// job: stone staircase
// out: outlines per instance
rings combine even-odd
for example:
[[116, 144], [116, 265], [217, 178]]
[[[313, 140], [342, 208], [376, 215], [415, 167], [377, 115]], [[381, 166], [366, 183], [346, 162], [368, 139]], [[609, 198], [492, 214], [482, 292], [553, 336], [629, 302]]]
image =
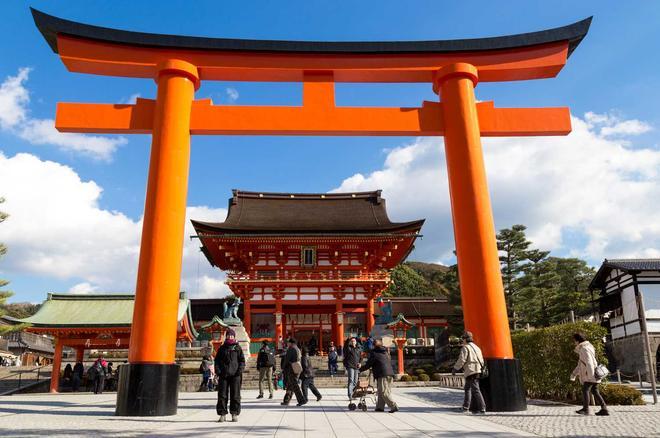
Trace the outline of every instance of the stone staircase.
[[[315, 371], [315, 385], [318, 387], [342, 387], [346, 385], [346, 374], [342, 363], [339, 360], [337, 374], [333, 377], [330, 376], [327, 364], [327, 357], [323, 356], [310, 356], [312, 366]], [[256, 367], [256, 357], [250, 357], [246, 359], [246, 367], [243, 376], [243, 387], [249, 389], [258, 388], [259, 373]], [[279, 358], [276, 361], [276, 373], [280, 373]]]
[[51, 367], [43, 367], [40, 369], [33, 366], [27, 366], [23, 367], [0, 367], [0, 396], [4, 395], [8, 395], [31, 386], [41, 381], [48, 380], [50, 379]]

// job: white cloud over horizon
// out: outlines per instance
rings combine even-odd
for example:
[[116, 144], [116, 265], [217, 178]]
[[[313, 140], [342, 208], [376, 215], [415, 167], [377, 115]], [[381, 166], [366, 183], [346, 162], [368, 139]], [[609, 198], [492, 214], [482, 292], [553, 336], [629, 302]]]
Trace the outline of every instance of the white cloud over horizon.
[[[119, 212], [102, 209], [99, 204], [103, 189], [93, 181], [83, 181], [73, 169], [60, 163], [42, 160], [32, 154], [20, 153], [9, 158], [0, 152], [0, 191], [6, 200], [1, 209], [11, 215], [0, 227], [0, 240], [11, 249], [3, 258], [2, 272], [71, 281], [70, 293], [120, 292], [133, 292], [135, 286], [142, 220], [134, 220]], [[199, 254], [199, 240], [189, 238], [194, 232], [189, 219], [220, 221], [226, 216], [226, 208], [215, 209], [204, 206], [187, 207], [181, 287], [194, 297], [222, 296], [230, 291], [224, 283], [224, 274], [210, 265], [203, 255]]]
[[35, 145], [52, 145], [63, 151], [80, 154], [101, 161], [111, 161], [112, 156], [118, 147], [127, 143], [127, 139], [123, 137], [109, 137], [71, 133], [60, 133], [55, 128], [55, 123], [53, 119], [41, 119], [31, 117], [28, 106], [30, 102], [30, 93], [25, 85], [28, 80], [31, 69], [21, 67], [15, 76], [8, 76], [0, 85], [0, 129], [11, 133], [28, 142]]
[[[573, 132], [566, 137], [488, 138], [483, 140], [485, 158], [496, 228], [501, 229], [521, 222], [528, 227], [528, 235], [537, 247], [566, 255], [582, 257], [597, 265], [603, 258], [628, 257], [660, 257], [660, 211], [652, 201], [660, 198], [660, 151], [658, 147], [631, 147], [629, 137], [649, 132], [652, 126], [638, 120], [627, 120], [608, 114], [587, 113], [584, 118], [572, 117]], [[436, 138], [418, 138], [411, 143], [388, 151], [383, 168], [366, 175], [359, 173], [345, 179], [334, 191], [354, 191], [382, 189], [391, 217], [399, 221], [426, 218], [426, 223], [422, 230], [423, 238], [412, 257], [416, 259], [452, 263], [454, 246], [443, 139]]]

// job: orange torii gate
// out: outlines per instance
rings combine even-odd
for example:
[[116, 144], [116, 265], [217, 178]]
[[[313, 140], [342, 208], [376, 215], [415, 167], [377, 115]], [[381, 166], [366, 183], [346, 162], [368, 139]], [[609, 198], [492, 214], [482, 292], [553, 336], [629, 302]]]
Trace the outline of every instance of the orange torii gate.
[[[548, 78], [556, 76], [588, 31], [591, 18], [560, 28], [503, 37], [457, 40], [394, 42], [309, 42], [222, 39], [129, 32], [67, 21], [32, 10], [35, 23], [54, 52], [71, 72], [152, 79], [157, 82], [157, 99], [138, 99], [134, 105], [58, 103], [55, 127], [62, 132], [103, 133], [152, 133], [152, 144], [128, 367], [123, 366], [116, 410], [119, 415], [164, 415], [177, 413], [176, 386], [179, 371], [174, 362], [176, 322], [190, 153], [190, 135], [375, 135], [444, 136], [465, 326], [472, 331], [487, 357], [491, 376], [486, 384], [490, 410], [525, 410], [520, 368], [513, 355], [480, 138], [486, 136], [566, 135], [571, 131], [569, 108], [495, 108], [492, 102], [475, 103], [474, 88], [478, 83]], [[285, 82], [303, 82], [303, 106], [216, 106], [209, 100], [193, 100], [202, 80]], [[338, 82], [371, 83], [428, 82], [441, 97], [440, 102], [425, 102], [418, 108], [335, 107], [334, 84]], [[144, 382], [167, 382], [167, 389], [156, 390]]]

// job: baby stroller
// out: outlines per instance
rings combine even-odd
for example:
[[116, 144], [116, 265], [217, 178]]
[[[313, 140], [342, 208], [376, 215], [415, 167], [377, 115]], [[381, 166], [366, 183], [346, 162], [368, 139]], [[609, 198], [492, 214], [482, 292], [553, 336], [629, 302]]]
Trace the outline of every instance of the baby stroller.
[[352, 394], [351, 399], [359, 399], [358, 403], [357, 405], [351, 401], [348, 406], [349, 410], [353, 411], [359, 409], [366, 413], [367, 409], [367, 399], [370, 399], [372, 403], [376, 404], [376, 392], [374, 387], [371, 383], [371, 370], [369, 370], [366, 380], [358, 379], [358, 382]]

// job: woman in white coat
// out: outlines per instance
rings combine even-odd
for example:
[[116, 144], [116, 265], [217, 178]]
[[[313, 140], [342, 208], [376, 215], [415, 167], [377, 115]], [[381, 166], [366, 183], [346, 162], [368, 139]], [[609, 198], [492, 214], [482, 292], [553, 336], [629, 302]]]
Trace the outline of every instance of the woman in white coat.
[[590, 394], [593, 394], [596, 402], [600, 404], [601, 410], [595, 414], [599, 416], [608, 416], [609, 414], [605, 401], [599, 391], [598, 386], [601, 380], [595, 376], [595, 371], [598, 364], [596, 357], [594, 346], [580, 333], [576, 333], [572, 336], [575, 343], [575, 353], [578, 354], [578, 363], [571, 375], [571, 382], [578, 378], [582, 384], [583, 408], [575, 412], [582, 415], [589, 415]]

